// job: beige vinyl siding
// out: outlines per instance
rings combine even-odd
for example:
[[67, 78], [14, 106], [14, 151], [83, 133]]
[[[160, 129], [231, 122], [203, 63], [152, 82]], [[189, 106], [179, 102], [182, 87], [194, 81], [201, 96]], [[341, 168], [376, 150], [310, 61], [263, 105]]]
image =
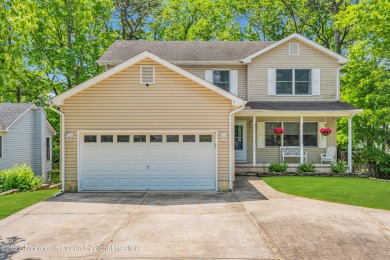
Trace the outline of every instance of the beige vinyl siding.
[[[310, 46], [302, 42], [299, 42], [300, 50], [300, 55], [289, 55], [289, 42], [295, 42], [299, 40], [293, 39], [251, 60], [253, 61], [248, 66], [248, 101], [311, 101], [315, 100], [332, 101], [336, 100], [337, 69], [339, 68], [337, 60]], [[320, 75], [321, 95], [317, 96], [268, 96], [268, 68], [301, 68], [303, 69], [320, 68]]]
[[[264, 148], [256, 148], [256, 162], [259, 167], [264, 163], [278, 162], [280, 159], [280, 147], [266, 147]], [[237, 117], [236, 121], [240, 120], [241, 121], [247, 120], [247, 163], [253, 164], [253, 129], [252, 124], [253, 117]], [[327, 146], [336, 146], [336, 119], [333, 117], [326, 117], [326, 121], [327, 127], [331, 127], [332, 133], [327, 137], [322, 137], [318, 131], [318, 135], [322, 138], [327, 138]], [[308, 152], [308, 162], [320, 163], [320, 154], [325, 152], [325, 148], [314, 148], [305, 147], [304, 150]], [[267, 117], [257, 117], [255, 122], [279, 122], [298, 122], [301, 120], [297, 117], [281, 117], [277, 118]], [[325, 117], [304, 117], [304, 122], [325, 122]], [[288, 158], [287, 161], [293, 163], [299, 163], [299, 158]]]
[[242, 99], [247, 100], [247, 66], [245, 65], [211, 65], [204, 66], [196, 65], [182, 65], [178, 66], [199, 77], [203, 79], [205, 79], [205, 70], [237, 70], [238, 72], [238, 96]]
[[[149, 59], [144, 60], [67, 99], [60, 110], [66, 115], [65, 132], [72, 132], [74, 136], [73, 141], [65, 142], [66, 170], [66, 179], [68, 186], [67, 190], [72, 189], [76, 190], [77, 180], [77, 130], [161, 130], [189, 130], [193, 131], [202, 130], [215, 130], [229, 134], [229, 113], [232, 109], [231, 101], [204, 87]], [[227, 181], [229, 169], [228, 158], [228, 141], [218, 141], [218, 181]], [[148, 86], [140, 83], [140, 65], [155, 65], [155, 83]]]

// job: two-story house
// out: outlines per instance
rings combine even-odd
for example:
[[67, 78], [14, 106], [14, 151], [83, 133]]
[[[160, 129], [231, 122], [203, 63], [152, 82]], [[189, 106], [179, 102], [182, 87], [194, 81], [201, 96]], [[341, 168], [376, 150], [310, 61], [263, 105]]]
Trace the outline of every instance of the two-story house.
[[[105, 72], [50, 100], [51, 108], [61, 114], [62, 128], [62, 173], [65, 179], [64, 186], [67, 191], [122, 190], [233, 190], [236, 167], [258, 167], [281, 160], [281, 151], [286, 147], [294, 147], [298, 154], [284, 159], [297, 164], [306, 161], [320, 163], [320, 154], [324, 153], [326, 148], [336, 146], [336, 118], [348, 117], [350, 128], [353, 115], [362, 112], [355, 107], [339, 101], [339, 71], [347, 59], [297, 34], [294, 34], [278, 42], [171, 42], [117, 41], [105, 52], [97, 62], [106, 68]], [[325, 137], [320, 134], [320, 128], [330, 128], [332, 133]], [[276, 127], [283, 128], [283, 134], [277, 136], [274, 132]], [[61, 107], [59, 112], [54, 106]]]

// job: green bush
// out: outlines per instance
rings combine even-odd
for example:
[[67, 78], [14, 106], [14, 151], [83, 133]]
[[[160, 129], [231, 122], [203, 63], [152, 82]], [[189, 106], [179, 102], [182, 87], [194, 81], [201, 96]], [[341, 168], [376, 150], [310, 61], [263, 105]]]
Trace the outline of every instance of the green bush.
[[25, 164], [21, 165], [16, 165], [11, 169], [0, 171], [0, 190], [5, 191], [13, 189], [18, 189], [21, 191], [26, 191], [39, 186], [42, 184], [42, 180], [35, 176], [31, 168], [28, 165]]
[[281, 163], [271, 163], [269, 166], [269, 171], [272, 172], [286, 172], [287, 168], [288, 170], [288, 165], [284, 161]]
[[300, 164], [297, 169], [298, 169], [298, 172], [311, 173], [315, 172], [315, 165], [312, 163], [302, 163], [304, 164]]
[[344, 161], [340, 161], [340, 162], [333, 164], [331, 164], [331, 168], [332, 172], [339, 173], [345, 173], [347, 170], [347, 166], [345, 162]]
[[51, 182], [52, 184], [56, 184], [61, 182], [60, 179], [60, 174], [59, 170], [53, 170], [50, 172], [51, 178]]

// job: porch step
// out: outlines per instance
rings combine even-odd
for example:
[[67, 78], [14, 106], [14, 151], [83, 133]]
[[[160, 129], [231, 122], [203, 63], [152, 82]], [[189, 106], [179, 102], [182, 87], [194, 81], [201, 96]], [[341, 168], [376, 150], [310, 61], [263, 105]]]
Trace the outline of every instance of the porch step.
[[258, 172], [252, 171], [243, 171], [236, 169], [235, 173], [237, 173], [234, 175], [239, 176], [258, 176]]

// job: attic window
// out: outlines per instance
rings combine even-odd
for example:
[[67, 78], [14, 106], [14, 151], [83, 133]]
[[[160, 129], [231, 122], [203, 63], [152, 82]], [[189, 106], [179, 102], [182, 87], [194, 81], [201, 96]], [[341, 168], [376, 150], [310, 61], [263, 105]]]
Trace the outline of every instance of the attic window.
[[141, 66], [140, 69], [140, 75], [141, 73], [140, 79], [140, 83], [143, 84], [153, 84], [155, 83], [154, 66]]
[[293, 42], [289, 43], [289, 55], [299, 55], [299, 43], [297, 42]]

